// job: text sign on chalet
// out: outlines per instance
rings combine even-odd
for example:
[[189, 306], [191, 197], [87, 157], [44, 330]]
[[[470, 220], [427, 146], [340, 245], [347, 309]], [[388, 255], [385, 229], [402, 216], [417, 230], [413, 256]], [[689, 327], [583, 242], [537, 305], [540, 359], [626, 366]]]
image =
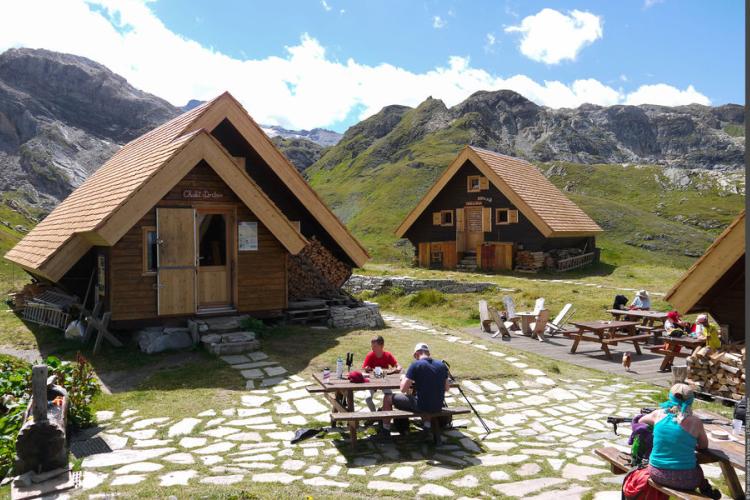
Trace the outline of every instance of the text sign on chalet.
[[189, 200], [219, 200], [223, 199], [224, 195], [220, 191], [209, 189], [184, 189], [182, 192], [182, 198]]

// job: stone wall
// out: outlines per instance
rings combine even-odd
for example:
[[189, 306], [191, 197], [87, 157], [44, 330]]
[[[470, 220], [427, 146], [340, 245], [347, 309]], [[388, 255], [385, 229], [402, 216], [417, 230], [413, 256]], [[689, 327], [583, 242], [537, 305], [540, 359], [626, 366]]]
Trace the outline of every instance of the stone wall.
[[364, 306], [353, 308], [345, 306], [332, 306], [330, 309], [330, 316], [328, 322], [328, 326], [332, 328], [382, 328], [386, 325], [380, 313], [379, 304], [371, 302], [364, 302]]
[[447, 294], [466, 293], [479, 293], [489, 290], [502, 290], [496, 284], [485, 282], [462, 282], [446, 279], [418, 279], [406, 276], [400, 277], [388, 277], [366, 276], [355, 274], [343, 285], [343, 289], [352, 294], [357, 294], [369, 289], [377, 294], [385, 292], [394, 287], [400, 288], [407, 294], [426, 289], [433, 289]]

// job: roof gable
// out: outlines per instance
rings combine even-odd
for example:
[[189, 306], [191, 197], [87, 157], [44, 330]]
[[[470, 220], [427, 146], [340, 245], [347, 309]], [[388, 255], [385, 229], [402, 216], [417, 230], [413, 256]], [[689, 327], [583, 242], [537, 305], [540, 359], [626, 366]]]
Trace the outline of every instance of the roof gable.
[[405, 219], [396, 231], [397, 237], [402, 237], [436, 196], [449, 182], [465, 162], [469, 161], [487, 177], [523, 214], [546, 237], [584, 236], [598, 233], [603, 231], [593, 220], [558, 189], [533, 165], [527, 161], [467, 145]]
[[178, 118], [151, 132], [149, 142], [138, 139], [125, 146], [67, 198], [6, 254], [6, 258], [36, 273], [56, 281], [93, 245], [113, 245], [178, 182], [201, 160], [206, 161], [291, 253], [297, 254], [307, 242], [272, 202], [211, 135], [204, 130], [199, 130], [174, 138], [169, 143], [166, 137], [175, 137], [174, 123]]
[[263, 159], [279, 178], [299, 200], [302, 204], [331, 236], [357, 266], [362, 266], [369, 258], [369, 254], [310, 186], [298, 171], [278, 149], [237, 100], [227, 92], [220, 96], [183, 130], [183, 134], [201, 128], [211, 131], [224, 120], [228, 120], [232, 125]]
[[737, 217], [716, 239], [699, 259], [694, 263], [665, 296], [665, 300], [672, 304], [676, 309], [685, 313], [698, 312], [693, 309], [724, 275], [734, 266], [737, 261], [745, 255], [745, 211], [743, 210]]

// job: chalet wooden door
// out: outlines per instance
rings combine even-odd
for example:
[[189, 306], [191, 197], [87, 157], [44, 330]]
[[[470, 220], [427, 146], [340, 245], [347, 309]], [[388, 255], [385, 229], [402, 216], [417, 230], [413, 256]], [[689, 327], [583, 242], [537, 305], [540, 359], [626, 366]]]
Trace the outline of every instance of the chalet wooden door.
[[196, 270], [195, 233], [195, 210], [191, 208], [157, 208], [157, 307], [159, 315], [192, 314], [196, 312], [195, 286]]
[[484, 242], [483, 221], [483, 212], [481, 206], [467, 206], [464, 210], [465, 216], [466, 238], [466, 252], [476, 252], [478, 246]]
[[229, 211], [202, 210], [198, 212], [197, 234], [198, 249], [198, 309], [228, 308], [232, 306], [232, 276], [231, 276], [233, 249], [234, 220], [233, 213]]

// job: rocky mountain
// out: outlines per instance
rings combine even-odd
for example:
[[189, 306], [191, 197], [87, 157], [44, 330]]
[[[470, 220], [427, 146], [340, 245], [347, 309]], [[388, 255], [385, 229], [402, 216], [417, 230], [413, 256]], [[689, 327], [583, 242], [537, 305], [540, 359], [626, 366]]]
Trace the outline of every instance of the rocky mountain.
[[11, 196], [47, 211], [111, 156], [121, 145], [179, 114], [179, 110], [164, 100], [134, 88], [127, 81], [96, 62], [82, 57], [43, 50], [12, 49], [0, 54], [0, 189], [6, 200]]
[[[377, 256], [401, 257], [410, 250], [401, 248], [392, 233], [406, 214], [415, 205], [464, 145], [470, 144], [531, 160], [615, 236], [633, 246], [691, 255], [698, 253], [710, 242], [714, 231], [728, 223], [744, 204], [744, 109], [740, 105], [667, 107], [650, 105], [601, 107], [587, 104], [574, 109], [552, 109], [537, 105], [513, 91], [478, 92], [450, 109], [440, 100], [429, 98], [415, 108], [391, 105], [346, 131], [338, 144], [330, 148], [304, 175], [335, 211]], [[648, 221], [635, 236], [627, 224], [630, 216]], [[692, 242], [687, 238], [655, 238], [666, 230], [693, 235]]]
[[341, 138], [342, 134], [329, 130], [320, 128], [315, 128], [311, 130], [290, 130], [279, 126], [271, 125], [261, 125], [265, 133], [270, 137], [281, 137], [285, 139], [304, 139], [324, 147], [333, 146], [337, 144]]
[[271, 138], [273, 143], [281, 150], [298, 170], [302, 172], [317, 161], [322, 155], [326, 148], [315, 142], [302, 138], [286, 138], [278, 135]]

